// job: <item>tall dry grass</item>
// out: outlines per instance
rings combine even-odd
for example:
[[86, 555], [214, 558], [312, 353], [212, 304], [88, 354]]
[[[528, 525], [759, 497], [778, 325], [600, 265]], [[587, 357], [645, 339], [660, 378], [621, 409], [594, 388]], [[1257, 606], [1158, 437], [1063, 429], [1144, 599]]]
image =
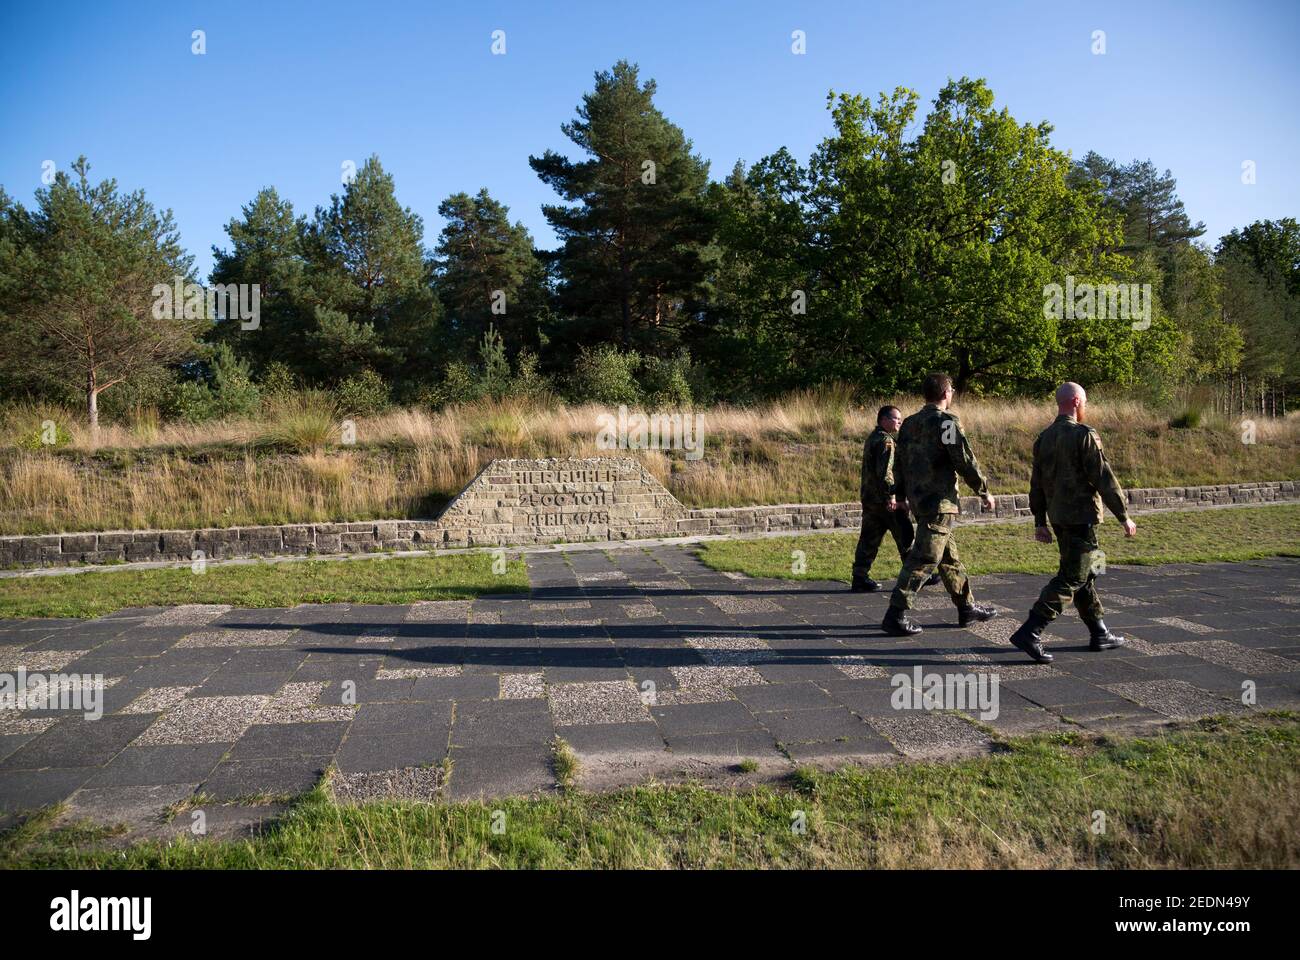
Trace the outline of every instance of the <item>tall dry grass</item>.
[[[105, 424], [96, 439], [70, 409], [29, 405], [0, 411], [0, 534], [101, 529], [215, 526], [433, 515], [495, 457], [575, 457], [609, 455], [596, 447], [601, 418], [617, 412], [601, 406], [482, 401], [437, 411], [404, 407], [356, 420], [356, 445], [340, 445], [340, 418], [326, 396], [303, 395], [269, 406], [261, 417], [192, 426], [164, 423], [140, 410], [125, 424]], [[689, 460], [681, 450], [617, 451], [619, 456], [635, 456], [684, 503], [697, 507], [856, 499], [862, 438], [873, 428], [877, 408], [889, 402], [910, 413], [921, 405], [916, 397], [876, 398], [854, 405], [845, 389], [833, 388], [802, 392], [752, 407], [722, 405], [700, 411], [706, 448], [703, 459]], [[1255, 444], [1242, 444], [1240, 423], [1210, 414], [1195, 430], [1169, 427], [1170, 412], [1123, 399], [1104, 399], [1089, 407], [1089, 421], [1101, 430], [1108, 455], [1124, 483], [1134, 487], [1300, 478], [1300, 415], [1255, 421]], [[1054, 417], [1052, 405], [1025, 400], [977, 400], [955, 405], [996, 494], [1028, 489], [1032, 440]], [[59, 422], [69, 442], [55, 450], [20, 448], [16, 441], [34, 436], [46, 418]]]
[[[136, 410], [125, 423], [102, 423], [97, 436], [92, 434], [79, 411], [60, 405], [15, 404], [0, 409], [0, 448], [13, 445], [18, 436], [35, 433], [46, 418], [54, 421], [71, 435], [70, 450], [178, 450], [263, 441], [290, 446], [319, 447], [338, 440], [340, 415], [327, 394], [310, 392], [272, 402], [260, 416], [191, 424], [160, 421], [155, 410]], [[597, 435], [600, 417], [616, 412], [598, 404], [541, 406], [518, 400], [483, 400], [438, 411], [415, 407], [397, 408], [356, 420], [358, 444], [451, 448], [466, 442], [523, 451], [548, 450], [560, 453]], [[845, 387], [801, 391], [754, 406], [718, 405], [701, 411], [706, 430], [714, 436], [738, 439], [831, 440], [862, 436], [873, 428], [877, 409], [888, 402], [909, 414], [922, 405], [916, 396], [884, 396], [853, 403]], [[982, 399], [958, 403], [952, 408], [970, 433], [992, 435], [1008, 431], [1039, 431], [1051, 421], [1055, 410], [1049, 401]], [[1167, 427], [1172, 410], [1155, 408], [1135, 400], [1105, 399], [1089, 404], [1089, 422], [1101, 430], [1159, 430]], [[1300, 440], [1299, 410], [1282, 419], [1254, 418], [1259, 440]], [[1239, 419], [1206, 412], [1205, 426], [1222, 430], [1235, 429]]]

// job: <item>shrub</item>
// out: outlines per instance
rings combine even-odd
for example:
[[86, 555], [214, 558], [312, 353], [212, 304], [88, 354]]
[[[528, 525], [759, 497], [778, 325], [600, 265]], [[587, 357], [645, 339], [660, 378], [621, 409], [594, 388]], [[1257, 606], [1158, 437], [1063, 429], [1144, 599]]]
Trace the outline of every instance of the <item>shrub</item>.
[[212, 352], [205, 379], [183, 381], [174, 392], [171, 405], [173, 415], [192, 423], [238, 416], [253, 416], [258, 410], [261, 402], [258, 387], [252, 382], [247, 361], [237, 357], [228, 344], [219, 344]]
[[651, 358], [646, 361], [642, 382], [649, 405], [657, 408], [672, 407], [692, 407], [694, 399], [691, 383], [691, 363], [689, 351], [683, 349], [670, 359]]
[[144, 409], [169, 410], [174, 407], [176, 395], [179, 385], [175, 371], [165, 369], [147, 372], [122, 382], [100, 394], [99, 411], [101, 419], [130, 424], [137, 418], [137, 411]]
[[631, 405], [640, 403], [642, 398], [641, 391], [634, 376], [641, 363], [641, 356], [634, 351], [622, 352], [612, 345], [603, 345], [596, 347], [583, 347], [569, 385], [575, 400], [610, 405], [626, 404]]
[[509, 391], [510, 396], [521, 399], [536, 402], [545, 401], [550, 395], [553, 389], [550, 380], [540, 372], [538, 355], [524, 348], [517, 358], [516, 371], [512, 379]]
[[534, 402], [544, 401], [550, 396], [552, 388], [550, 380], [540, 372], [538, 356], [527, 348], [519, 353], [513, 374], [501, 337], [490, 326], [479, 347], [480, 365], [474, 366], [460, 360], [453, 360], [447, 366], [442, 384], [422, 394], [422, 401], [436, 407], [469, 404], [486, 397], [496, 400], [519, 399]]
[[44, 450], [65, 446], [71, 442], [71, 435], [62, 421], [47, 416], [32, 424], [21, 427], [13, 436], [13, 442], [17, 447], [31, 451]]
[[297, 376], [288, 365], [280, 361], [273, 361], [267, 367], [261, 379], [260, 388], [263, 397], [273, 399], [285, 397], [295, 392], [299, 387]]
[[427, 400], [435, 407], [469, 403], [479, 399], [483, 394], [480, 381], [475, 371], [467, 364], [460, 360], [452, 360], [446, 367], [443, 381], [438, 387], [426, 394]]
[[349, 377], [342, 381], [336, 389], [338, 411], [345, 416], [364, 416], [379, 412], [387, 407], [390, 401], [390, 391], [387, 382], [375, 371], [368, 369]]
[[480, 393], [501, 400], [509, 391], [511, 383], [511, 368], [507, 358], [503, 338], [490, 324], [479, 345], [480, 367], [478, 374]]

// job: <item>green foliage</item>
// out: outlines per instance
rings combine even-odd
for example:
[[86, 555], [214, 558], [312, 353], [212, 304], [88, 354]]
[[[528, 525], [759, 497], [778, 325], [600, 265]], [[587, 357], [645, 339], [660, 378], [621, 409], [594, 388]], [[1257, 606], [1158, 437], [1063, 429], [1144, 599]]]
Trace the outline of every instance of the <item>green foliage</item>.
[[998, 393], [1040, 389], [1057, 378], [1075, 343], [1105, 335], [1110, 347], [1092, 360], [1111, 359], [1107, 380], [1132, 374], [1128, 321], [1079, 332], [1043, 315], [1044, 290], [1069, 276], [1104, 276], [1121, 264], [1101, 253], [1114, 238], [1114, 227], [1095, 194], [1068, 186], [1069, 158], [1049, 144], [1050, 125], [1022, 125], [994, 106], [992, 93], [982, 81], [964, 79], [946, 84], [912, 140], [919, 97], [902, 87], [873, 104], [865, 97], [845, 94], [829, 98], [836, 132], [821, 143], [805, 169], [783, 150], [761, 161], [742, 177], [739, 168], [715, 194], [723, 249], [718, 309], [729, 362], [768, 391], [841, 380], [878, 393], [914, 388], [930, 369], [948, 369], [959, 388]]
[[[1129, 389], [1166, 403], [1197, 383], [1230, 384], [1230, 406], [1264, 405], [1264, 393], [1300, 394], [1300, 226], [1294, 218], [1256, 222], [1224, 236], [1213, 254], [1184, 208], [1172, 173], [1146, 160], [1123, 164], [1091, 152], [1077, 163], [1051, 143], [1051, 125], [1015, 121], [982, 79], [951, 79], [928, 108], [906, 87], [876, 97], [832, 92], [827, 98], [833, 129], [803, 165], [784, 147], [713, 184], [690, 139], [655, 106], [656, 84], [623, 60], [596, 77], [563, 133], [579, 149], [578, 161], [549, 150], [529, 163], [561, 201], [542, 208], [561, 245], [546, 253], [488, 190], [453, 193], [437, 209], [446, 222], [432, 251], [425, 250], [423, 219], [399, 203], [393, 178], [373, 155], [329, 202], [303, 217], [272, 188], [263, 189], [226, 224], [227, 247], [215, 249], [210, 283], [258, 286], [261, 322], [249, 331], [234, 319], [155, 319], [152, 284], [195, 279], [170, 215], [108, 181], [92, 184], [84, 157], [40, 191], [31, 212], [0, 191], [0, 398], [78, 402], [119, 420], [151, 407], [192, 421], [241, 414], [255, 393], [283, 399], [305, 383], [334, 388], [345, 407], [372, 411], [389, 402], [459, 403], [485, 397], [545, 400], [556, 382], [577, 399], [682, 407], [724, 400], [745, 403], [819, 385], [845, 383], [860, 393], [914, 392], [923, 374], [941, 368], [972, 394], [1036, 395], [1063, 379]], [[1043, 309], [1049, 287], [1072, 283], [1150, 285], [1149, 325], [1109, 315], [1058, 317]], [[234, 359], [210, 360], [204, 345], [230, 349]]]
[[1300, 223], [1290, 217], [1275, 221], [1260, 221], [1226, 235], [1219, 244], [1215, 263], [1222, 285], [1221, 298], [1223, 318], [1239, 338], [1239, 361], [1230, 371], [1253, 383], [1277, 385], [1293, 397], [1300, 388]]
[[452, 360], [445, 369], [443, 382], [427, 395], [428, 402], [435, 406], [470, 403], [486, 396], [499, 401], [510, 398], [535, 402], [547, 400], [551, 393], [551, 382], [541, 371], [537, 355], [528, 349], [520, 351], [513, 371], [501, 336], [490, 323], [478, 345], [479, 364], [473, 365], [461, 360]]
[[668, 359], [649, 358], [645, 361], [644, 372], [641, 381], [647, 400], [651, 406], [659, 408], [690, 408], [694, 401], [692, 386], [692, 366], [689, 351], [682, 349]]
[[291, 394], [298, 389], [300, 385], [297, 377], [288, 364], [280, 361], [273, 361], [267, 365], [260, 382], [260, 389], [263, 397], [277, 399]]
[[172, 399], [172, 412], [180, 419], [193, 423], [225, 418], [256, 415], [260, 406], [260, 392], [251, 379], [248, 361], [236, 357], [229, 344], [221, 343], [212, 349], [206, 374], [202, 379], [182, 381], [175, 390]]
[[117, 386], [103, 394], [100, 409], [101, 415], [114, 422], [129, 422], [143, 409], [152, 408], [170, 413], [174, 410], [177, 393], [181, 386], [176, 369], [159, 368], [143, 372], [138, 376]]
[[564, 318], [564, 336], [586, 345], [609, 338], [612, 330], [623, 349], [637, 348], [656, 353], [671, 347], [674, 329], [691, 318], [692, 304], [706, 293], [707, 248], [713, 234], [705, 200], [708, 178], [708, 163], [692, 152], [692, 142], [654, 106], [655, 81], [640, 82], [637, 66], [621, 60], [610, 70], [595, 74], [595, 90], [584, 95], [575, 120], [562, 124], [561, 131], [589, 158], [576, 162], [551, 150], [528, 159], [533, 169], [568, 205], [543, 205], [543, 213], [563, 244], [553, 257], [558, 277], [557, 300]]
[[389, 386], [379, 374], [372, 370], [366, 369], [360, 373], [344, 379], [335, 390], [339, 412], [346, 416], [364, 416], [376, 413], [387, 407], [390, 402], [390, 393]]
[[485, 188], [472, 198], [463, 192], [452, 195], [439, 206], [439, 214], [447, 220], [435, 251], [435, 284], [453, 335], [462, 345], [474, 344], [494, 323], [506, 346], [515, 351], [524, 344], [528, 327], [534, 323], [545, 300], [544, 268], [534, 252], [532, 238], [522, 223], [509, 223], [509, 208], [493, 199]]
[[261, 190], [242, 210], [242, 219], [231, 219], [225, 229], [232, 245], [229, 251], [213, 247], [214, 265], [210, 279], [212, 284], [247, 284], [259, 287], [259, 322], [256, 329], [244, 330], [240, 321], [232, 318], [216, 322], [207, 339], [230, 344], [264, 381], [272, 365], [302, 373], [312, 368], [308, 346], [310, 306], [304, 302], [305, 269], [300, 224], [289, 201], [280, 199], [274, 187]]
[[71, 436], [64, 423], [64, 418], [57, 418], [49, 411], [30, 408], [21, 412], [26, 415], [9, 417], [9, 439], [16, 447], [30, 451], [45, 450], [65, 446], [71, 442]]
[[636, 373], [641, 363], [641, 356], [635, 351], [621, 351], [610, 344], [594, 347], [584, 347], [579, 355], [569, 386], [571, 397], [580, 402], [590, 402], [608, 405], [633, 405], [642, 402], [642, 392], [636, 380]]
[[370, 368], [385, 376], [396, 387], [419, 381], [438, 357], [440, 311], [425, 258], [422, 218], [397, 202], [393, 178], [385, 172], [377, 157], [371, 156], [327, 207], [317, 207], [313, 218], [302, 226], [301, 239], [306, 275], [303, 303], [310, 306], [314, 326], [308, 338], [314, 369], [308, 371], [321, 381], [335, 381]]
[[517, 359], [516, 371], [512, 380], [510, 391], [511, 396], [530, 401], [544, 401], [550, 396], [552, 387], [550, 380], [540, 371], [540, 361], [538, 355], [529, 350], [522, 350]]
[[438, 407], [449, 405], [468, 403], [483, 397], [482, 385], [474, 367], [460, 360], [453, 360], [446, 367], [442, 384], [430, 394], [431, 405]]
[[511, 369], [501, 336], [490, 323], [479, 344], [480, 369], [478, 375], [482, 392], [496, 399], [500, 399], [509, 393], [511, 381]]
[[1135, 254], [1151, 248], [1166, 250], [1184, 246], [1205, 233], [1204, 223], [1192, 224], [1176, 191], [1176, 180], [1168, 169], [1161, 175], [1152, 161], [1134, 161], [1124, 166], [1090, 151], [1070, 172], [1070, 183], [1077, 188], [1091, 183], [1100, 189], [1108, 208], [1122, 217], [1122, 253]]
[[141, 191], [123, 194], [112, 179], [95, 184], [90, 179], [87, 159], [81, 156], [68, 171], [58, 171], [52, 184], [36, 191], [36, 209], [29, 211], [0, 195], [0, 287], [6, 294], [0, 329], [6, 348], [0, 355], [0, 375], [48, 396], [80, 391], [92, 428], [97, 426], [99, 394], [192, 354], [200, 321], [174, 318], [168, 310], [155, 317], [155, 284], [170, 287], [175, 277], [190, 278], [193, 260], [183, 252], [170, 210], [158, 212]]

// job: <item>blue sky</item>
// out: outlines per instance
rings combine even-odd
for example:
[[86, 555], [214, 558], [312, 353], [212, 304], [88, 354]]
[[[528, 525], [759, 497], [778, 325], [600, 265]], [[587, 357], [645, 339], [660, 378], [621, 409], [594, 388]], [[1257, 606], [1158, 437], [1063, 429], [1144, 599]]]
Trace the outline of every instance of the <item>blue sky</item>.
[[[174, 211], [185, 244], [206, 277], [212, 244], [225, 244], [224, 224], [263, 186], [274, 185], [301, 214], [340, 190], [341, 163], [377, 153], [395, 178], [399, 199], [424, 217], [429, 247], [440, 229], [437, 204], [452, 192], [488, 187], [546, 248], [555, 242], [539, 207], [556, 199], [527, 166], [527, 155], [572, 147], [558, 130], [592, 85], [593, 73], [627, 57], [658, 82], [657, 105], [686, 132], [720, 179], [738, 157], [750, 163], [785, 144], [803, 161], [830, 128], [827, 90], [870, 93], [909, 85], [928, 103], [948, 77], [983, 76], [1017, 121], [1053, 123], [1055, 145], [1081, 156], [1090, 149], [1124, 161], [1141, 157], [1173, 171], [1191, 217], [1206, 221], [1208, 239], [1257, 219], [1300, 215], [1299, 2], [1166, 3], [898, 2], [745, 2], [563, 3], [109, 2], [62, 4], [8, 3], [0, 13], [5, 52], [0, 68], [0, 185], [29, 204], [47, 159], [64, 168], [80, 153], [87, 154], [98, 177], [112, 177]], [[790, 35], [797, 28], [807, 35], [807, 54], [792, 55]], [[191, 32], [206, 31], [207, 54], [191, 54]], [[491, 55], [491, 33], [506, 31], [506, 55]], [[1255, 161], [1257, 183], [1241, 183], [1242, 161]], [[1106, 54], [1092, 54], [1093, 30], [1106, 31]]]

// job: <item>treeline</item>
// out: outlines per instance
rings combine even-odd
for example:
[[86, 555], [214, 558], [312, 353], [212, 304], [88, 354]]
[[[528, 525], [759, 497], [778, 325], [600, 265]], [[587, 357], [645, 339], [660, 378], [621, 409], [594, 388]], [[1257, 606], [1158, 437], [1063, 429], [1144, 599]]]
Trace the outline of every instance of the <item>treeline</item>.
[[[303, 388], [331, 389], [355, 413], [397, 402], [441, 405], [489, 394], [680, 404], [751, 400], [830, 382], [877, 394], [912, 389], [928, 370], [950, 370], [960, 389], [991, 395], [1037, 394], [1063, 378], [1137, 389], [1159, 398], [1196, 386], [1224, 407], [1282, 412], [1300, 384], [1300, 230], [1294, 218], [1252, 223], [1209, 246], [1178, 200], [1174, 178], [1148, 161], [1124, 165], [1092, 153], [1077, 162], [1050, 144], [1050, 124], [1018, 124], [981, 80], [949, 81], [922, 119], [917, 94], [902, 88], [877, 99], [830, 93], [834, 130], [803, 164], [784, 148], [715, 182], [686, 135], [654, 106], [655, 86], [624, 61], [597, 78], [563, 131], [579, 159], [548, 150], [527, 161], [561, 201], [542, 208], [561, 243], [546, 252], [487, 190], [450, 195], [437, 209], [447, 226], [428, 239], [421, 217], [399, 202], [393, 179], [373, 155], [326, 205], [300, 214], [272, 188], [263, 189], [228, 224], [208, 284], [258, 285], [261, 311], [254, 329], [238, 317], [157, 315], [154, 284], [197, 279], [170, 215], [110, 180], [94, 183], [84, 157], [39, 191], [30, 211], [0, 190], [0, 397], [82, 401], [94, 422], [101, 394], [110, 411], [148, 405], [190, 420], [248, 412], [266, 396]], [[1048, 288], [1067, 284], [1070, 291], [1117, 283], [1152, 290], [1140, 318], [1080, 305], [1055, 316], [1045, 305]]]

